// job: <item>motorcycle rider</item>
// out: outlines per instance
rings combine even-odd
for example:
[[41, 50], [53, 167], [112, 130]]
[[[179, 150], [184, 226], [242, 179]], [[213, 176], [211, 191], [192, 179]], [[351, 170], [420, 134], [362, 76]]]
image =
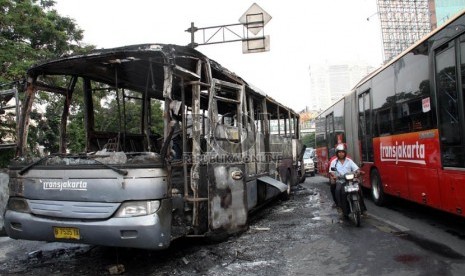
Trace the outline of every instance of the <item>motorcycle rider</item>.
[[[329, 170], [329, 177], [332, 182], [336, 182], [337, 176], [336, 172], [340, 175], [344, 175], [350, 172], [355, 172], [356, 176], [359, 176], [360, 170], [353, 160], [347, 157], [347, 152], [346, 145], [340, 142], [335, 148], [336, 158], [330, 163]], [[343, 199], [345, 201], [345, 192], [341, 184], [336, 184], [335, 194], [337, 206], [342, 210], [342, 213], [346, 215], [349, 213], [349, 210], [345, 210], [348, 206], [345, 204], [341, 204]], [[360, 205], [363, 215], [366, 215], [366, 207], [364, 203], [363, 196], [360, 188]], [[335, 168], [336, 171], [333, 171], [332, 168]]]

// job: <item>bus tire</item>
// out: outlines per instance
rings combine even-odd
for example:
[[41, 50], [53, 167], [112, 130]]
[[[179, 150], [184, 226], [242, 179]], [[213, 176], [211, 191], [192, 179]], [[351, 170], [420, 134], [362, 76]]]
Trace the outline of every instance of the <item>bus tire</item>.
[[383, 187], [380, 175], [379, 174], [378, 170], [374, 169], [371, 174], [371, 193], [373, 201], [376, 205], [381, 206], [385, 205], [386, 203], [386, 195], [383, 190]]
[[300, 162], [300, 166], [297, 170], [297, 182], [300, 183], [304, 183], [306, 179], [305, 166], [302, 159]]
[[306, 177], [305, 173], [303, 174], [302, 175], [301, 171], [299, 171], [298, 174], [299, 183], [304, 183], [306, 179]]

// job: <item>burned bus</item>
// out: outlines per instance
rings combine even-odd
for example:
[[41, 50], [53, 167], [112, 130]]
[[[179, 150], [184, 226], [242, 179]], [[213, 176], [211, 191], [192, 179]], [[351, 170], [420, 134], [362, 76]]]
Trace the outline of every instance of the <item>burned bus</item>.
[[[6, 233], [13, 239], [82, 243], [107, 246], [158, 249], [167, 248], [172, 240], [181, 237], [214, 237], [237, 233], [246, 229], [251, 211], [278, 197], [288, 198], [292, 185], [299, 182], [298, 168], [304, 149], [299, 140], [299, 115], [249, 84], [241, 78], [194, 49], [182, 46], [161, 44], [146, 44], [96, 50], [87, 54], [67, 56], [35, 65], [28, 70], [26, 83], [22, 91], [16, 156], [9, 167], [9, 199], [4, 216]], [[28, 139], [37, 122], [37, 114], [43, 111], [48, 105], [55, 105], [56, 116], [47, 115], [46, 120], [56, 131], [56, 145], [45, 147]], [[277, 131], [270, 131], [271, 126], [277, 126]]]

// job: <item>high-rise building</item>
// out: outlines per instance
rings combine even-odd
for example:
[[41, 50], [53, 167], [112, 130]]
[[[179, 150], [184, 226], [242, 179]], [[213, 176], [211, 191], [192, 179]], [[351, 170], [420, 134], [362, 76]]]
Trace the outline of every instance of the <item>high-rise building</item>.
[[320, 65], [309, 65], [310, 86], [311, 92], [310, 91], [311, 99], [311, 103], [310, 110], [321, 110], [327, 107], [331, 104], [331, 98], [329, 85], [328, 66]]
[[365, 76], [375, 69], [374, 67], [364, 64], [357, 64], [353, 65], [345, 64], [321, 64], [319, 65], [313, 65], [309, 66], [309, 72], [311, 84], [311, 91], [312, 105], [308, 108], [311, 110], [322, 110], [328, 107], [346, 94]]
[[[378, 14], [380, 21], [384, 52], [384, 61], [386, 62], [396, 56], [426, 35], [432, 30], [440, 26], [453, 17], [465, 8], [465, 0], [377, 0], [378, 10]], [[312, 110], [321, 110], [328, 107], [348, 92], [358, 82], [369, 73], [375, 69], [370, 66], [361, 64], [357, 65], [348, 65], [344, 64], [336, 65], [310, 65], [309, 70], [311, 85], [312, 106], [308, 107]]]
[[384, 60], [388, 61], [406, 49], [431, 31], [430, 12], [428, 0], [377, 0], [378, 10], [380, 21], [384, 52]]
[[388, 61], [399, 54], [426, 35], [432, 30], [441, 25], [456, 14], [465, 8], [465, 0], [377, 0], [378, 12], [380, 21], [384, 52], [384, 61]]

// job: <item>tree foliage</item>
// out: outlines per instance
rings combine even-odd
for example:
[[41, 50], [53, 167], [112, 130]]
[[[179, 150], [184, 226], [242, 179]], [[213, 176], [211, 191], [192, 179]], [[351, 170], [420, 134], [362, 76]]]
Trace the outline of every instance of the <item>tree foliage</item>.
[[[113, 91], [102, 90], [102, 91], [94, 91], [94, 103], [102, 103], [99, 105], [94, 105], [95, 129], [99, 131], [120, 132], [132, 133], [135, 134], [142, 133], [141, 127], [142, 119], [141, 115], [142, 109], [142, 101], [136, 98], [141, 96], [140, 95], [131, 91], [125, 91], [125, 98], [124, 102], [120, 99], [124, 97], [120, 92], [119, 100], [120, 98], [119, 105], [116, 95]], [[150, 106], [150, 132], [154, 134], [163, 135], [163, 112], [160, 101], [152, 99]], [[108, 116], [108, 114], [113, 114], [113, 116]]]
[[[55, 0], [0, 0], [0, 83], [8, 83], [23, 79], [27, 70], [32, 64], [66, 55], [86, 53], [96, 47], [90, 45], [82, 45], [83, 33], [73, 19], [59, 15], [54, 8]], [[63, 96], [50, 93], [38, 93], [36, 97], [36, 104], [31, 113], [31, 123], [27, 142], [28, 148], [37, 153], [38, 148], [43, 148], [45, 153], [55, 152], [59, 151], [60, 122], [63, 111], [63, 104], [65, 100]], [[127, 102], [123, 112], [114, 100], [110, 105], [102, 107], [95, 105], [96, 111], [95, 118], [96, 126], [101, 126], [108, 131], [122, 131], [119, 127], [119, 114], [125, 113], [127, 126], [126, 131], [131, 132], [140, 128], [140, 104], [136, 104], [131, 101]], [[83, 152], [85, 148], [84, 113], [82, 93], [76, 91], [82, 91], [82, 81], [78, 81], [73, 94], [68, 120], [66, 137], [67, 147], [70, 152]], [[162, 133], [163, 125], [161, 106], [159, 102], [152, 102], [152, 132]], [[59, 76], [47, 76], [40, 80], [52, 86], [68, 87], [71, 78]], [[0, 128], [0, 142], [3, 134]], [[0, 116], [0, 124], [5, 123]], [[0, 167], [5, 165], [0, 159]]]
[[[0, 0], [0, 84], [11, 83], [23, 79], [28, 68], [39, 61], [58, 57], [67, 54], [82, 53], [94, 48], [92, 45], [86, 46], [80, 45], [83, 37], [83, 32], [71, 18], [60, 16], [54, 8], [55, 1], [51, 0]], [[48, 114], [34, 113], [38, 124], [30, 127], [30, 131], [39, 135], [41, 142], [50, 141], [59, 129], [48, 125], [49, 130], [45, 131], [46, 124], [55, 124], [47, 119]], [[8, 122], [8, 118], [0, 115], [0, 122], [4, 127]], [[8, 130], [0, 129], [0, 138], [4, 137], [9, 134]], [[56, 113], [60, 111], [52, 111], [53, 105], [47, 108], [47, 113]], [[30, 139], [28, 143], [33, 144], [37, 142]], [[0, 89], [10, 88], [3, 85]], [[1, 162], [0, 166], [4, 166], [5, 162]], [[2, 157], [7, 153], [1, 152]]]
[[79, 52], [87, 48], [81, 46], [80, 42], [83, 38], [83, 32], [71, 18], [60, 16], [54, 8], [55, 2], [51, 0], [0, 0], [0, 82], [7, 82], [16, 80], [24, 77], [24, 73], [30, 65], [37, 61], [72, 53]]
[[307, 148], [315, 148], [315, 133], [313, 132], [314, 133], [310, 133], [303, 136], [302, 139], [301, 138], [303, 144], [306, 145]]

